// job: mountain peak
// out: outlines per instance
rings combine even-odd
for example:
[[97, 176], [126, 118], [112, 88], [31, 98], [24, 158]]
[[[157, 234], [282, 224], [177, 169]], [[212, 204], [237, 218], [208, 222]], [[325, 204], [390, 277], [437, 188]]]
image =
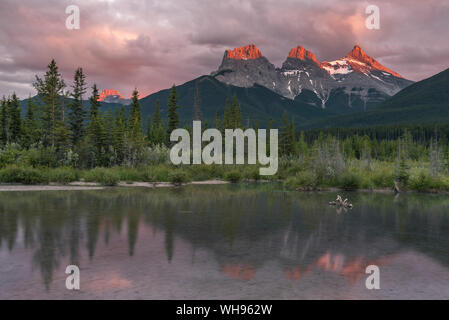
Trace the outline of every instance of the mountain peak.
[[364, 52], [360, 46], [356, 44], [351, 51], [347, 54], [346, 58], [351, 58], [362, 61], [366, 59], [367, 58], [371, 58]]
[[[351, 65], [355, 70], [362, 71], [367, 68], [370, 69], [375, 69], [381, 71], [387, 72], [399, 78], [403, 78], [401, 75], [387, 68], [373, 58], [366, 54], [359, 45], [356, 44], [351, 51], [344, 57], [348, 60]], [[361, 65], [357, 63], [351, 63], [351, 59], [365, 64], [365, 66]]]
[[296, 47], [291, 49], [288, 56], [290, 58], [294, 58], [299, 59], [304, 61], [307, 60], [311, 60], [317, 64], [318, 65], [320, 65], [320, 63], [316, 58], [315, 54], [307, 50], [303, 47], [302, 46], [298, 46]]
[[261, 51], [253, 44], [251, 44], [243, 47], [234, 48], [233, 50], [226, 50], [224, 56], [226, 58], [231, 59], [242, 60], [257, 59], [263, 56], [262, 55]]
[[112, 89], [103, 89], [99, 97], [99, 101], [104, 101], [107, 97], [112, 96], [118, 96], [118, 98], [123, 98], [123, 97], [118, 90]]

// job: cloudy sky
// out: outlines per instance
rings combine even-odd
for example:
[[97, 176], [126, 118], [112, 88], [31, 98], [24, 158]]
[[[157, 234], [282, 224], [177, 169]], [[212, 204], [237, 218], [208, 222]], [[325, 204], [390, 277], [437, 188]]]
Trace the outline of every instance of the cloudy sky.
[[[358, 43], [367, 53], [408, 79], [421, 80], [449, 67], [449, 0], [375, 0], [369, 1], [295, 0], [71, 0], [0, 0], [0, 95], [7, 95], [15, 91], [23, 98], [35, 93], [31, 85], [35, 74], [42, 74], [51, 58], [55, 58], [69, 85], [76, 66], [84, 67], [90, 85], [95, 81], [100, 88], [118, 89], [124, 96], [129, 96], [134, 87], [138, 88], [142, 96], [214, 71], [220, 63], [225, 49], [254, 43], [271, 62], [280, 67], [292, 46], [301, 45], [314, 52], [319, 60], [333, 60], [344, 56]], [[372, 3], [380, 8], [380, 30], [370, 30], [365, 27], [365, 8]], [[65, 25], [68, 16], [65, 12], [67, 5], [77, 5], [80, 9], [80, 30], [68, 30]]]

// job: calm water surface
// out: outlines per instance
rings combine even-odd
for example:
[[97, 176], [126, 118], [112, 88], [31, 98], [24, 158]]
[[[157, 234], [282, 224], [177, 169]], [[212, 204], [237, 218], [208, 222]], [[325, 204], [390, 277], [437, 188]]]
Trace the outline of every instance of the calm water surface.
[[[397, 197], [388, 194], [348, 193], [355, 209], [340, 212], [326, 203], [336, 197], [336, 193], [310, 193], [282, 192], [271, 184], [241, 186], [191, 186], [179, 188], [141, 189], [131, 188], [79, 191], [0, 192], [0, 299], [224, 299], [403, 299], [430, 298], [449, 299], [449, 195], [402, 194]], [[79, 265], [81, 272], [81, 291], [70, 291], [65, 288], [65, 267], [70, 264]], [[365, 268], [372, 263], [380, 267], [380, 290], [367, 290]]]

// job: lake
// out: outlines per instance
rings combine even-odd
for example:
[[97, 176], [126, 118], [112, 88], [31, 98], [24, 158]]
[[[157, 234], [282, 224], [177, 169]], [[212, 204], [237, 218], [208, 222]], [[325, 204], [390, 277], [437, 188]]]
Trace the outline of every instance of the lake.
[[[0, 299], [428, 299], [449, 299], [449, 195], [415, 194], [343, 193], [355, 206], [352, 210], [340, 210], [327, 204], [336, 198], [336, 192], [284, 192], [280, 186], [263, 183], [243, 185], [193, 185], [177, 188], [108, 188], [103, 190], [0, 192]], [[81, 290], [67, 291], [65, 268], [72, 263], [80, 268]], [[380, 289], [368, 290], [365, 285], [367, 265], [377, 265], [380, 271]]]

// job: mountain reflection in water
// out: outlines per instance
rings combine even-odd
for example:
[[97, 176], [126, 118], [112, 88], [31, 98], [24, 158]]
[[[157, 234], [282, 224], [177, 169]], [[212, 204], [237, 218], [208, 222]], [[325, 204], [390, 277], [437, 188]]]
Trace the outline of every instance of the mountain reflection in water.
[[[0, 299], [34, 298], [97, 299], [101, 298], [196, 299], [296, 299], [449, 298], [449, 195], [402, 194], [398, 197], [384, 194], [358, 193], [347, 194], [355, 208], [346, 212], [339, 212], [326, 204], [337, 194], [284, 192], [271, 184], [239, 186], [227, 185], [152, 189], [119, 188], [91, 191], [0, 192]], [[65, 290], [65, 267], [70, 264], [79, 265], [81, 272], [81, 291]], [[365, 268], [369, 265], [378, 265], [381, 273], [381, 290], [367, 290], [365, 286]]]

